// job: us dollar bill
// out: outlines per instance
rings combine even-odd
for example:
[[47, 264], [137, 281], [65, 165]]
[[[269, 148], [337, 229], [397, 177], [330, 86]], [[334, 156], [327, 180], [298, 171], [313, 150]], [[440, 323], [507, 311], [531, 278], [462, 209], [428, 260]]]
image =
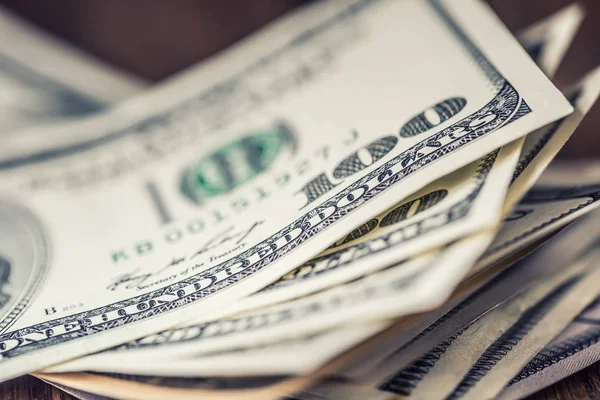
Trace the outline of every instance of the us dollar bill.
[[[515, 204], [535, 182], [590, 109], [600, 93], [600, 68], [589, 74], [569, 92], [568, 96], [576, 111], [568, 117], [528, 135], [522, 148], [520, 143], [513, 143], [504, 147], [499, 155], [492, 153], [478, 161], [435, 182], [376, 217], [368, 221], [336, 241], [332, 246], [315, 258], [300, 266], [244, 301], [219, 310], [219, 314], [215, 316], [205, 316], [206, 320], [216, 317], [235, 313], [298, 297], [330, 285], [354, 278], [388, 263], [448, 243], [452, 238], [461, 237], [490, 227], [497, 222], [496, 200], [502, 197], [503, 179], [507, 166], [512, 163], [515, 152], [521, 151], [504, 204], [505, 211], [514, 210]], [[551, 67], [558, 63], [566, 50], [580, 21], [581, 8], [573, 5], [530, 29], [526, 30], [524, 42], [541, 47], [553, 55], [546, 58], [544, 70], [554, 71]], [[515, 247], [506, 249], [505, 236], [516, 233], [503, 231], [499, 238], [500, 242], [493, 245], [488, 255], [503, 256], [502, 249], [512, 253]], [[550, 229], [556, 229], [558, 223], [540, 232], [529, 240], [534, 241]], [[392, 236], [403, 238], [394, 246], [389, 243]], [[519, 241], [519, 245], [524, 246], [532, 242]], [[547, 54], [539, 50], [532, 55]]]
[[[220, 309], [216, 313], [203, 316], [201, 320], [207, 321], [299, 297], [355, 278], [418, 253], [444, 245], [454, 239], [487, 229], [498, 223], [498, 201], [504, 197], [506, 175], [515, 163], [516, 153], [520, 151], [520, 143], [512, 143], [433, 183], [345, 235], [317, 257], [300, 266], [245, 300]], [[538, 46], [557, 54], [545, 63], [548, 68], [560, 60], [558, 48], [565, 48], [564, 42], [571, 40], [569, 35], [557, 35], [555, 24], [566, 22], [557, 18], [547, 23], [548, 29], [534, 29], [533, 34], [528, 31], [524, 34], [531, 45], [535, 39]], [[522, 168], [528, 172], [530, 164]], [[535, 55], [543, 54], [538, 51]]]
[[[388, 335], [387, 340], [378, 339], [378, 345], [369, 347], [368, 354], [357, 355], [355, 363], [351, 362], [335, 374], [343, 377], [344, 382], [358, 381], [363, 383], [357, 386], [325, 381], [297, 394], [297, 398], [307, 399], [318, 398], [385, 398], [389, 395], [379, 389], [382, 377], [403, 369], [421, 355], [458, 332], [497, 305], [525, 291], [533, 284], [560, 272], [562, 266], [573, 262], [582, 253], [593, 247], [596, 239], [588, 233], [597, 225], [598, 214], [593, 215], [575, 223], [555, 237], [534, 253], [490, 282], [483, 288], [474, 294], [465, 288], [438, 310], [424, 315], [399, 327], [400, 331]], [[569, 180], [573, 182], [573, 174], [562, 174], [565, 181]], [[583, 175], [589, 180], [596, 175], [589, 173]], [[523, 235], [520, 240], [527, 240], [527, 235]], [[557, 181], [554, 176], [549, 181]], [[552, 215], [547, 216], [551, 219], [556, 217]], [[473, 284], [476, 289], [481, 286]], [[392, 353], [387, 349], [395, 349]]]
[[598, 255], [594, 252], [548, 281], [540, 283], [493, 309], [464, 329], [457, 332], [382, 384], [381, 389], [412, 398], [444, 399], [449, 398], [493, 398], [520, 369], [523, 363], [531, 357], [568, 324], [598, 293], [595, 280], [600, 276], [600, 271], [595, 268], [594, 258]]
[[[582, 116], [578, 114], [570, 121], [565, 120], [549, 125], [530, 134], [523, 140], [520, 157], [512, 178], [510, 187], [505, 200], [505, 214], [510, 212], [547, 166], [572, 133], [595, 100], [594, 95], [589, 94], [585, 102], [581, 101]], [[585, 14], [580, 4], [575, 3], [528, 27], [518, 34], [519, 41], [531, 57], [547, 76], [552, 79], [572, 42]], [[575, 90], [571, 90], [570, 101], [572, 104], [579, 95]], [[588, 82], [592, 87], [592, 93], [594, 89], [594, 83]]]
[[[10, 153], [13, 137], [20, 134], [15, 131], [20, 131], [31, 126], [78, 117], [95, 113], [114, 103], [139, 92], [146, 84], [140, 80], [89, 56], [19, 18], [4, 7], [0, 7], [0, 89], [3, 93], [0, 97], [0, 132], [3, 150], [0, 155], [0, 163]], [[22, 156], [34, 154], [44, 148], [52, 148], [53, 138], [38, 136], [38, 146], [31, 147]], [[80, 138], [71, 138], [74, 143]]]
[[589, 73], [578, 83], [566, 92], [567, 97], [575, 109], [574, 113], [567, 117], [555, 122], [528, 135], [524, 142], [516, 169], [514, 173], [505, 203], [505, 213], [509, 213], [527, 191], [539, 178], [543, 171], [550, 163], [569, 138], [597, 100], [600, 93], [600, 66]]
[[506, 388], [498, 395], [498, 399], [512, 399], [523, 398], [555, 383], [587, 367], [600, 360], [600, 298], [598, 298], [583, 312], [561, 333], [529, 361], [517, 375], [511, 379]]
[[526, 195], [519, 204], [505, 219], [493, 242], [474, 268], [475, 272], [480, 270], [541, 239], [579, 217], [595, 210], [600, 204], [600, 169], [585, 175], [578, 174], [577, 170], [558, 172], [555, 167], [541, 176], [540, 180]]
[[[353, 327], [344, 327], [337, 330], [303, 338], [229, 352], [204, 355], [190, 363], [184, 360], [180, 363], [172, 363], [163, 371], [162, 375], [203, 376], [234, 374], [243, 375], [278, 373], [285, 374], [307, 374], [330, 356], [329, 350], [345, 346], [343, 342], [352, 339], [357, 334], [357, 340], [361, 335], [359, 325], [359, 331]], [[567, 250], [575, 252], [582, 250], [565, 245], [570, 243], [578, 237], [577, 243], [587, 246], [581, 232], [587, 234], [590, 224], [594, 225], [595, 221], [589, 220], [577, 223], [547, 244], [544, 248], [528, 258], [527, 263], [522, 263], [507, 271], [484, 290], [459, 307], [425, 333], [439, 335], [439, 328], [450, 326], [452, 332], [462, 325], [456, 325], [457, 320], [470, 321], [496, 304], [520, 291], [524, 290], [527, 286], [521, 284], [541, 279], [555, 271], [570, 257]], [[382, 398], [390, 393], [381, 392], [368, 385], [342, 385], [325, 381], [315, 387], [296, 393], [292, 398], [312, 399], [313, 394], [317, 398]], [[385, 360], [388, 368], [401, 360], [412, 359], [400, 350]], [[385, 370], [378, 366], [377, 371], [373, 376], [386, 375]], [[366, 380], [364, 373], [360, 378], [355, 375], [353, 379]], [[418, 339], [427, 338], [427, 334], [421, 334]], [[361, 358], [359, 364], [364, 365], [366, 360]], [[387, 342], [386, 346], [394, 345]]]
[[[345, 233], [429, 183], [570, 112], [570, 105], [536, 68], [484, 4], [476, 2], [360, 0], [349, 4], [333, 2], [311, 5], [255, 35], [209, 63], [98, 116], [59, 127], [67, 135], [83, 131], [102, 140], [27, 161], [27, 165], [5, 164], [2, 177], [3, 259], [10, 286], [2, 285], [5, 296], [0, 323], [1, 380], [114, 345], [182, 322], [254, 292], [311, 257]], [[409, 64], [398, 49], [423, 49]], [[445, 69], [432, 68], [443, 58]], [[380, 97], [385, 84], [385, 101]]]
[[[358, 324], [353, 322], [336, 328], [305, 335], [295, 335], [290, 338], [260, 345], [245, 344], [241, 347], [228, 350], [202, 353], [197, 356], [191, 354], [176, 360], [165, 357], [163, 366], [136, 363], [132, 360], [116, 371], [112, 370], [108, 362], [93, 370], [109, 372], [134, 373], [140, 375], [150, 375], [188, 377], [265, 376], [274, 375], [309, 375], [332, 359], [375, 335], [389, 326], [389, 321], [374, 321], [368, 324]], [[67, 371], [73, 368], [58, 365], [43, 372]]]
[[467, 271], [489, 244], [492, 236], [489, 232], [475, 237], [461, 240], [438, 253], [433, 252], [374, 273], [355, 281], [289, 302], [252, 311], [228, 318], [205, 323], [192, 325], [153, 334], [108, 350], [53, 367], [50, 371], [57, 372], [91, 370], [102, 371], [137, 372], [145, 360], [165, 360], [159, 365], [142, 367], [145, 374], [160, 374], [160, 370], [170, 363], [177, 363], [181, 369], [185, 369], [186, 358], [191, 369], [196, 362], [195, 358], [205, 354], [271, 343], [303, 335], [308, 335], [351, 323], [387, 320], [407, 314], [430, 309], [442, 303], [460, 281], [462, 275], [453, 273], [457, 270]]
[[336, 375], [340, 376], [347, 380], [366, 382], [374, 388], [386, 376], [390, 375], [403, 368], [436, 345], [464, 328], [479, 317], [497, 305], [526, 290], [537, 281], [547, 279], [567, 265], [574, 262], [582, 253], [593, 247], [596, 239], [588, 233], [598, 222], [600, 215], [594, 214], [574, 223], [531, 254], [509, 268], [499, 265], [485, 270], [465, 280], [451, 298], [442, 307], [420, 316], [409, 319], [385, 340], [379, 338], [376, 347], [369, 348], [368, 354], [362, 354], [337, 371]]
[[[252, 345], [251, 341], [244, 342], [240, 347], [229, 350], [204, 353], [199, 357], [184, 357], [176, 362], [169, 357], [163, 361], [170, 366], [160, 369], [162, 375], [195, 376], [229, 375], [242, 376], [252, 375], [287, 374], [294, 375], [307, 374], [323, 364], [335, 355], [340, 354], [344, 351], [384, 330], [390, 330], [389, 321], [371, 321], [367, 324], [356, 321], [351, 321], [346, 324], [327, 331], [259, 345]], [[49, 368], [44, 372], [73, 371], [89, 368], [110, 371], [115, 360], [108, 361], [98, 367], [92, 367], [90, 362], [79, 360], [73, 363], [68, 363]], [[127, 362], [128, 366], [120, 368], [126, 371], [133, 371], [137, 374], [157, 374], [157, 367], [141, 365], [137, 362], [131, 363]], [[463, 283], [458, 290], [459, 294], [452, 297], [464, 297], [466, 291], [472, 292], [475, 287], [482, 284], [481, 274], [475, 278]], [[406, 326], [401, 323], [402, 328], [404, 334]], [[374, 341], [381, 341], [378, 334]], [[256, 326], [247, 330], [261, 328]], [[311, 322], [310, 315], [306, 323]], [[282, 321], [275, 321], [275, 326]], [[124, 360], [134, 360], [130, 357]]]
[[[488, 336], [497, 337], [508, 326], [512, 328], [499, 338], [505, 339], [507, 334], [514, 334], [515, 327], [521, 321], [520, 329], [528, 329], [521, 320], [527, 317], [530, 324], [535, 323], [530, 317], [540, 317], [551, 306], [555, 307], [550, 313], [565, 313], [566, 309], [576, 308], [579, 301], [575, 286], [591, 288], [591, 280], [587, 279], [587, 285], [580, 283], [585, 277], [596, 278], [598, 271], [590, 270], [590, 264], [581, 263], [574, 269], [565, 273], [558, 268], [554, 268], [554, 277], [546, 275], [539, 278], [547, 280], [545, 284], [535, 283], [533, 287], [501, 304], [470, 324], [466, 328], [460, 329], [409, 365], [404, 367], [386, 379], [378, 382], [324, 379], [296, 393], [293, 398], [308, 400], [325, 398], [330, 399], [370, 399], [425, 398], [429, 399], [444, 398], [451, 398], [457, 393], [447, 394], [448, 386], [452, 389], [454, 381], [459, 381], [464, 372], [469, 370], [471, 364], [455, 361], [441, 373], [445, 363], [450, 362], [449, 358], [465, 358], [481, 352], [481, 347], [485, 348], [489, 338], [481, 339]], [[552, 315], [539, 325], [551, 325], [556, 329], [557, 323], [552, 320], [556, 314]], [[460, 342], [470, 339], [469, 345], [464, 344], [460, 354], [456, 352]], [[475, 398], [495, 398], [494, 394], [486, 393]], [[511, 349], [505, 349], [498, 352], [500, 357]], [[518, 343], [517, 339], [505, 344], [509, 346]], [[437, 378], [438, 386], [432, 384], [432, 378]], [[493, 360], [484, 367], [493, 368]], [[451, 321], [453, 314], [441, 324]], [[424, 335], [419, 335], [415, 340], [421, 340]], [[519, 319], [515, 325], [510, 322]], [[440, 326], [435, 324], [433, 331]], [[458, 307], [458, 314], [463, 310]], [[475, 334], [481, 337], [470, 337]], [[534, 262], [529, 266], [537, 266]], [[432, 332], [428, 329], [425, 334]], [[491, 347], [486, 350], [485, 356]]]
[[[495, 152], [423, 189], [379, 216], [360, 226], [319, 256], [296, 269], [275, 283], [244, 300], [221, 309], [215, 314], [204, 316], [202, 321], [211, 321], [216, 317], [234, 314], [274, 303], [296, 298], [332, 285], [353, 279], [399, 259], [403, 256], [419, 252], [421, 243], [431, 247], [449, 241], [444, 234], [449, 229], [459, 230], [461, 236], [490, 225], [497, 213], [494, 200], [503, 198], [500, 191], [504, 185], [498, 182], [514, 162], [514, 153], [519, 150], [518, 145], [512, 144], [503, 149], [504, 154]], [[299, 345], [302, 339], [258, 347], [246, 342], [250, 347], [242, 351], [225, 352], [182, 363], [173, 364], [161, 370], [171, 374], [198, 374], [201, 370], [204, 374], [229, 373], [261, 373], [276, 369], [297, 373], [306, 372], [306, 352], [314, 355], [309, 359], [313, 364], [328, 359], [328, 352], [307, 351], [313, 343], [332, 343], [326, 348], [338, 348], [339, 341], [331, 340], [336, 335], [316, 335], [323, 338], [319, 342], [313, 337], [305, 342], [306, 349]], [[462, 221], [469, 216], [479, 223], [468, 230], [461, 229], [460, 218], [452, 224], [432, 224], [428, 221], [439, 217], [441, 209], [450, 216], [450, 211], [462, 208], [467, 199], [471, 201], [470, 214], [463, 212]], [[414, 226], [416, 220], [421, 226], [432, 225], [429, 230], [421, 230], [405, 237], [403, 241], [396, 242], [395, 246], [378, 244], [390, 237], [390, 232], [397, 235], [400, 230], [408, 231], [407, 225]], [[543, 35], [538, 34], [536, 39], [549, 41], [543, 48], [553, 49], [566, 40], [563, 36], [547, 34], [555, 30], [544, 30]], [[292, 355], [295, 349], [299, 350], [293, 365], [278, 357], [269, 357], [268, 363], [263, 363], [265, 353]], [[135, 366], [124, 367], [126, 371], [134, 371], [138, 373], [159, 373], [154, 366], [144, 371], [144, 366], [137, 362]], [[107, 371], [114, 362], [105, 362], [101, 368]], [[77, 365], [63, 366], [64, 370], [77, 370]], [[483, 208], [489, 212], [487, 220], [481, 217]], [[254, 368], [246, 368], [247, 363], [252, 363]], [[487, 195], [492, 190], [497, 191], [493, 196]], [[411, 243], [410, 248], [398, 245]], [[225, 368], [214, 368], [221, 364]], [[553, 57], [555, 63], [560, 57]], [[497, 183], [493, 187], [490, 182]]]
[[182, 399], [186, 400], [199, 399], [248, 400], [278, 400], [298, 390], [307, 384], [308, 379], [300, 377], [295, 378], [276, 376], [263, 377], [209, 378], [169, 377], [154, 377], [120, 374], [81, 373], [61, 374], [44, 374], [36, 373], [35, 376], [54, 385], [65, 386], [73, 391], [111, 398], [144, 400]]
[[[201, 320], [208, 321], [217, 317], [230, 315], [299, 297], [335, 284], [350, 280], [400, 259], [446, 243], [453, 237], [461, 237], [490, 226], [497, 220], [494, 216], [498, 214], [496, 200], [503, 197], [501, 191], [504, 185], [501, 181], [520, 147], [520, 143], [513, 143], [504, 147], [500, 153], [494, 152], [474, 163], [430, 185], [352, 231], [314, 259], [302, 265], [272, 284], [246, 299], [219, 310], [217, 314], [204, 316]], [[520, 41], [530, 50], [535, 47], [530, 54], [538, 64], [542, 59], [543, 69], [549, 76], [555, 71], [574, 34], [580, 21], [581, 8], [571, 7], [520, 34]], [[455, 217], [451, 223], [441, 223], [440, 215], [456, 215], [460, 209], [460, 218]], [[398, 236], [403, 232], [404, 239], [392, 245], [389, 239], [391, 235]], [[523, 165], [523, 171], [536, 164]], [[473, 204], [466, 208], [466, 203]], [[488, 211], [485, 217], [484, 209]], [[496, 193], [491, 195], [493, 189]]]
[[[354, 283], [266, 309], [261, 308], [236, 316], [215, 321], [211, 320], [149, 336], [131, 344], [55, 367], [52, 371], [71, 371], [100, 369], [104, 371], [116, 370], [139, 373], [140, 368], [148, 368], [153, 371], [153, 363], [139, 363], [142, 357], [153, 358], [158, 357], [173, 358], [178, 351], [183, 355], [191, 353], [225, 351], [243, 343], [243, 347], [253, 347], [267, 340], [272, 342], [289, 338], [291, 334], [309, 333], [311, 329], [324, 329], [344, 320], [344, 313], [336, 307], [325, 307], [324, 304], [335, 303], [343, 304], [341, 293], [347, 292], [346, 297], [358, 298]], [[534, 201], [525, 200], [517, 211], [530, 210], [524, 218], [508, 218], [490, 246], [484, 243], [481, 251], [487, 250], [487, 255], [482, 257], [486, 262], [479, 261], [470, 274], [472, 274], [522, 248], [577, 217], [595, 209], [600, 198], [600, 191], [591, 174], [578, 181], [575, 176], [561, 180], [544, 178], [541, 187], [532, 189], [530, 196]], [[392, 273], [399, 281], [422, 280], [420, 285], [406, 283], [395, 293], [396, 303], [416, 289], [422, 297], [417, 296], [411, 297], [413, 301], [424, 301], [430, 293], [442, 296], [454, 287], [473, 263], [461, 262], [460, 256], [453, 256], [451, 263], [444, 263], [442, 267], [445, 274], [441, 280], [438, 269], [431, 269], [430, 273], [422, 274], [428, 270], [424, 262], [407, 262], [381, 273], [371, 273], [370, 280], [375, 286], [363, 286], [363, 292], [380, 293], [372, 289], [382, 282], [391, 282], [386, 275]], [[206, 338], [211, 330], [217, 332], [222, 329], [225, 334], [217, 340]], [[376, 315], [376, 307], [367, 302], [362, 304], [368, 315]], [[573, 254], [578, 248], [570, 243], [570, 252], [553, 243], [566, 254]], [[465, 245], [464, 250], [477, 259], [476, 250]], [[411, 351], [418, 352], [424, 350], [414, 345]], [[487, 296], [490, 301], [499, 301], [496, 296]], [[487, 301], [477, 300], [476, 304], [487, 304], [492, 307]], [[508, 293], [498, 286], [500, 296]], [[576, 241], [584, 246], [587, 242], [581, 238]], [[549, 186], [546, 181], [556, 182], [556, 186]], [[359, 312], [357, 308], [352, 308], [353, 315]], [[177, 365], [184, 366], [178, 357]], [[230, 325], [230, 328], [216, 328]], [[397, 343], [393, 348], [397, 348], [401, 345]], [[403, 305], [409, 304], [403, 299]], [[563, 182], [570, 182], [565, 187]]]
[[[477, 362], [453, 393], [456, 397], [477, 398], [484, 396], [495, 397], [507, 383], [529, 360], [554, 337], [594, 298], [598, 295], [597, 280], [600, 276], [597, 270], [583, 278], [587, 282], [579, 282], [544, 316], [533, 315], [531, 319], [521, 320], [487, 350], [482, 359]], [[494, 362], [492, 369], [482, 374], [481, 366], [486, 360]], [[518, 341], [517, 345], [513, 345], [513, 341]], [[506, 350], [510, 350], [508, 354], [504, 354]], [[598, 254], [593, 255], [596, 259]]]
[[[273, 342], [291, 337], [290, 333], [309, 332], [315, 318], [335, 314], [331, 317], [318, 319], [314, 325], [320, 329], [336, 323], [342, 315], [337, 307], [326, 307], [333, 297], [341, 304], [341, 289], [334, 289], [327, 295], [320, 294], [281, 306], [258, 310], [220, 321], [203, 323], [165, 332], [142, 339], [135, 344], [119, 347], [120, 351], [106, 352], [54, 367], [48, 371], [67, 371], [90, 370], [115, 371], [142, 373], [166, 373], [161, 371], [197, 371], [204, 363], [204, 358], [183, 363], [180, 357], [170, 361], [171, 367], [163, 368], [178, 350], [162, 343], [184, 343], [179, 349], [183, 355], [195, 352], [212, 353], [238, 347], [251, 348], [266, 341]], [[398, 360], [410, 360], [433, 346], [445, 332], [449, 335], [493, 306], [527, 288], [527, 284], [515, 285], [515, 282], [532, 282], [544, 275], [537, 265], [542, 265], [550, 271], [560, 262], [564, 263], [571, 260], [567, 256], [572, 257], [590, 244], [584, 237], [574, 233], [553, 241], [546, 246], [559, 251], [551, 251], [547, 257], [534, 259], [509, 271], [508, 277], [504, 279], [505, 285], [495, 282], [489, 292], [484, 292], [471, 301], [469, 307], [462, 305], [460, 315], [454, 316], [458, 311], [454, 310], [449, 314], [454, 318], [444, 318], [435, 324], [438, 328], [431, 332], [428, 340], [412, 341], [411, 346], [402, 347], [420, 331], [409, 330], [407, 335], [395, 335], [394, 342], [386, 345], [386, 349], [399, 349], [389, 356], [380, 355], [378, 368], [367, 368], [370, 364], [363, 360], [353, 369], [349, 366], [343, 374], [353, 378], [370, 376], [385, 366], [398, 369]], [[561, 217], [567, 220], [571, 207], [564, 208], [563, 200], [557, 195], [556, 204], [544, 203], [553, 213], [538, 213], [535, 219], [514, 219], [506, 222], [517, 241], [511, 241], [512, 248], [522, 248], [524, 243], [532, 243], [531, 237], [538, 231], [531, 227], [553, 225], [553, 229], [561, 225]], [[398, 279], [412, 279], [424, 269], [420, 264], [407, 265], [396, 267], [394, 274]], [[555, 193], [578, 193], [584, 195], [580, 201], [585, 203], [589, 193], [577, 189], [592, 181], [588, 176], [581, 186], [555, 187]], [[424, 322], [423, 329], [447, 312], [459, 302], [460, 298], [446, 304]], [[155, 358], [162, 355], [166, 360], [159, 364], [138, 362], [142, 357]], [[431, 286], [442, 285], [447, 279], [426, 279], [422, 281], [435, 293]], [[220, 342], [204, 338], [211, 330], [217, 332], [222, 329]], [[578, 225], [577, 233], [587, 230], [595, 224], [595, 219]], [[374, 283], [378, 280], [389, 281], [383, 274], [373, 273], [371, 278]], [[452, 263], [443, 266], [446, 272], [465, 269], [453, 267]], [[351, 284], [346, 286], [346, 294], [356, 293]], [[129, 350], [145, 348], [150, 351], [140, 353]], [[195, 340], [200, 344], [189, 347], [185, 344]], [[277, 368], [276, 360], [270, 360], [269, 367]], [[353, 315], [358, 315], [360, 309], [352, 308]], [[365, 309], [377, 308], [365, 303]], [[379, 358], [371, 354], [371, 363]], [[594, 208], [590, 205], [584, 210], [589, 211]], [[434, 269], [431, 277], [438, 276]], [[466, 251], [475, 251], [471, 248], [465, 247]], [[455, 279], [459, 279], [463, 274], [457, 274]], [[574, 246], [573, 242], [579, 243], [580, 247]], [[232, 371], [239, 372], [234, 365]], [[567, 181], [575, 183], [573, 178]], [[401, 337], [407, 339], [402, 343]]]

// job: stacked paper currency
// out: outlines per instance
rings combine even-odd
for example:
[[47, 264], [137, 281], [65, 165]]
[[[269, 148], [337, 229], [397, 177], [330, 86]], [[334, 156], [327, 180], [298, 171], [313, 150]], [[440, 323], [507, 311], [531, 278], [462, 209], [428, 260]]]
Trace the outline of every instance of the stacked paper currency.
[[591, 212], [600, 204], [600, 164], [551, 163], [600, 94], [600, 68], [592, 71], [562, 93], [550, 82], [582, 20], [583, 8], [574, 5], [524, 31], [516, 40], [485, 3], [475, 0], [354, 0], [313, 2], [272, 23], [227, 50], [154, 87], [104, 65], [41, 32], [2, 9], [0, 19], [0, 380], [30, 373], [82, 399], [390, 399], [514, 399], [531, 394], [598, 360], [600, 214]]

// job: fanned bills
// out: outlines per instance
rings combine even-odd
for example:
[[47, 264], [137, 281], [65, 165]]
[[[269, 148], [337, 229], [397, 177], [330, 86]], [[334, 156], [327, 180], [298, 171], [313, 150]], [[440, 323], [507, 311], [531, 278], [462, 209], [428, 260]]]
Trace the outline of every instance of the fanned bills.
[[212, 400], [276, 400], [305, 386], [309, 381], [305, 378], [270, 377], [258, 378], [207, 379], [197, 378], [153, 377], [117, 374], [106, 374], [77, 373], [73, 374], [58, 374], [54, 375], [36, 374], [35, 376], [60, 386], [66, 386], [72, 391], [96, 394], [129, 400], [160, 400], [169, 399], [194, 400], [198, 398]]
[[569, 6], [513, 36], [480, 0], [352, 0], [310, 2], [208, 59], [142, 93], [143, 83], [84, 55], [0, 8], [0, 114], [0, 328], [0, 381], [29, 373], [83, 399], [253, 399], [344, 400], [521, 398], [597, 360], [598, 268], [600, 169], [593, 163], [564, 164], [553, 160], [600, 95], [600, 66], [562, 94], [551, 83], [585, 15], [580, 5]]
[[[203, 354], [271, 342], [319, 332], [337, 325], [352, 323], [356, 319], [364, 322], [388, 319], [428, 309], [446, 299], [455, 285], [448, 285], [448, 281], [460, 281], [461, 274], [455, 274], [455, 270], [466, 272], [491, 241], [491, 234], [483, 234], [478, 237], [469, 238], [450, 246], [439, 253], [427, 254], [338, 287], [290, 302], [250, 312], [222, 320], [189, 326], [158, 333], [95, 355], [74, 361], [57, 369], [62, 370], [113, 370], [160, 373], [161, 368], [169, 368], [167, 358], [182, 365], [182, 358], [192, 354], [199, 356]], [[165, 362], [155, 369], [148, 361], [164, 358]], [[188, 365], [190, 372], [197, 361], [191, 359]]]
[[530, 134], [525, 140], [505, 203], [505, 208], [507, 212], [513, 209], [518, 201], [537, 180], [541, 174], [572, 134], [594, 104], [600, 94], [600, 68], [596, 68], [585, 76], [580, 82], [567, 92], [567, 96], [576, 111], [568, 117]]
[[[52, 159], [36, 158], [30, 165], [7, 169], [2, 178], [3, 266], [14, 285], [2, 312], [0, 343], [2, 380], [73, 357], [93, 352], [190, 319], [252, 293], [310, 258], [345, 233], [438, 178], [572, 111], [569, 104], [535, 67], [487, 8], [479, 2], [362, 0], [351, 4], [327, 3], [313, 5], [263, 31], [209, 63], [97, 117], [60, 127], [66, 136], [83, 130], [100, 140], [77, 149], [54, 152]], [[291, 60], [304, 60], [294, 69], [283, 68]], [[179, 219], [152, 233], [148, 233], [174, 218]], [[435, 66], [443, 59], [444, 69]]]
[[502, 210], [502, 199], [505, 195], [509, 179], [516, 164], [516, 158], [520, 149], [517, 143], [511, 143], [473, 163], [429, 185], [390, 209], [361, 225], [314, 258], [296, 268], [243, 301], [234, 303], [202, 317], [197, 321], [208, 321], [292, 299], [357, 278], [414, 256], [450, 243], [458, 238], [492, 229], [498, 225]]
[[587, 367], [600, 360], [600, 327], [599, 309], [600, 302], [598, 298], [583, 312], [558, 336], [529, 361], [518, 374], [513, 377], [506, 387], [499, 395], [499, 399], [514, 399], [521, 398], [538, 391]]
[[[510, 319], [517, 318], [525, 310], [522, 306], [524, 299], [535, 304], [537, 299], [559, 287], [554, 285], [552, 279], [571, 284], [576, 282], [568, 278], [595, 266], [590, 256], [585, 262], [572, 261], [595, 244], [587, 233], [589, 228], [597, 223], [599, 214], [571, 227], [514, 267], [505, 271], [496, 278], [474, 280], [470, 285], [480, 286], [482, 281], [486, 285], [471, 296], [468, 288], [463, 288], [455, 297], [463, 302], [450, 301], [455, 307], [436, 320], [427, 314], [399, 325], [402, 329], [395, 332], [369, 348], [366, 361], [362, 358], [339, 371], [345, 378], [341, 381], [326, 379], [296, 394], [297, 399], [329, 399], [390, 398], [400, 393], [413, 396], [416, 387], [421, 397], [430, 398], [444, 397], [442, 381], [456, 382], [460, 380], [451, 376], [470, 369], [470, 363], [453, 363], [450, 371], [441, 367], [442, 359], [450, 357], [463, 357], [476, 351], [482, 340], [469, 340], [467, 347], [453, 355], [449, 353], [450, 346], [457, 346], [458, 338], [466, 334], [466, 328], [475, 335], [485, 335], [486, 331], [493, 332], [499, 330], [503, 323], [510, 327]], [[568, 304], [581, 304], [586, 302], [582, 286], [579, 290], [565, 287], [559, 290], [569, 289], [573, 294]], [[547, 317], [556, 330], [559, 325], [555, 323], [561, 318], [569, 318], [569, 313], [556, 309], [560, 317], [552, 316]], [[423, 377], [436, 387], [432, 390], [422, 389]], [[371, 353], [381, 352], [386, 346], [389, 350], [387, 356], [382, 354], [373, 358]], [[584, 284], [594, 291], [594, 279], [589, 279]], [[537, 296], [529, 288], [540, 286]], [[507, 303], [503, 308], [493, 309], [499, 303]], [[497, 316], [504, 314], [508, 320], [504, 321]], [[429, 321], [430, 326], [424, 325], [420, 320]], [[432, 371], [441, 375], [434, 379]], [[565, 264], [576, 267], [564, 269]], [[411, 334], [404, 338], [403, 331]], [[574, 240], [578, 245], [571, 247]], [[510, 312], [512, 306], [516, 314]], [[524, 315], [531, 314], [528, 310]]]
[[[600, 275], [597, 271], [581, 274], [581, 268], [570, 267], [546, 283], [541, 283], [492, 310], [465, 329], [460, 331], [435, 347], [382, 385], [382, 389], [402, 394], [414, 399], [433, 398], [443, 399], [448, 398], [493, 398], [502, 388], [518, 369], [511, 375], [510, 368], [515, 368], [515, 364], [505, 365], [511, 361], [503, 358], [504, 353], [513, 346], [519, 345], [520, 350], [524, 345], [528, 352], [535, 354], [535, 347], [521, 343], [535, 327], [549, 319], [560, 331], [562, 320], [568, 321], [575, 317], [572, 311], [585, 306], [596, 294], [595, 281]], [[431, 361], [431, 367], [421, 369], [422, 374], [414, 373], [425, 360]], [[583, 263], [582, 268], [594, 268], [589, 259]], [[556, 315], [550, 314], [556, 307]], [[417, 382], [411, 384], [411, 379]]]

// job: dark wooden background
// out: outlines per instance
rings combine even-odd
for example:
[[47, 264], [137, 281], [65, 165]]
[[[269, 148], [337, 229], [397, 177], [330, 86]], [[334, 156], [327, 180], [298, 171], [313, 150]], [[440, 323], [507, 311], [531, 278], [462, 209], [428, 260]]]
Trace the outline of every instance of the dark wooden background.
[[[97, 56], [147, 79], [156, 81], [170, 75], [214, 53], [239, 39], [302, 1], [298, 0], [258, 0], [250, 1], [228, 0], [48, 0], [44, 2], [37, 0], [0, 0], [0, 4], [4, 4], [44, 28]], [[582, 0], [588, 14], [554, 81], [563, 88], [600, 63], [600, 0]], [[515, 31], [568, 4], [571, 0], [488, 0], [510, 29]], [[596, 364], [535, 395], [533, 399], [600, 399], [600, 364]], [[600, 146], [595, 136], [600, 126], [600, 104], [597, 104], [572, 138], [561, 152], [560, 157], [573, 159], [600, 158]], [[0, 399], [13, 400], [75, 399], [31, 377], [23, 377], [0, 384]]]

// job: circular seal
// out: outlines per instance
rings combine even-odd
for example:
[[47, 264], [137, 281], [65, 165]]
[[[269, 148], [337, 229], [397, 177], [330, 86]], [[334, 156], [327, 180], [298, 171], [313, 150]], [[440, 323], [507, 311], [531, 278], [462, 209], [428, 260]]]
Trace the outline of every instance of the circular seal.
[[36, 290], [44, 279], [49, 261], [48, 238], [40, 222], [33, 214], [23, 207], [15, 203], [0, 199], [0, 332], [4, 332], [8, 327], [12, 325], [27, 308], [35, 294]]

